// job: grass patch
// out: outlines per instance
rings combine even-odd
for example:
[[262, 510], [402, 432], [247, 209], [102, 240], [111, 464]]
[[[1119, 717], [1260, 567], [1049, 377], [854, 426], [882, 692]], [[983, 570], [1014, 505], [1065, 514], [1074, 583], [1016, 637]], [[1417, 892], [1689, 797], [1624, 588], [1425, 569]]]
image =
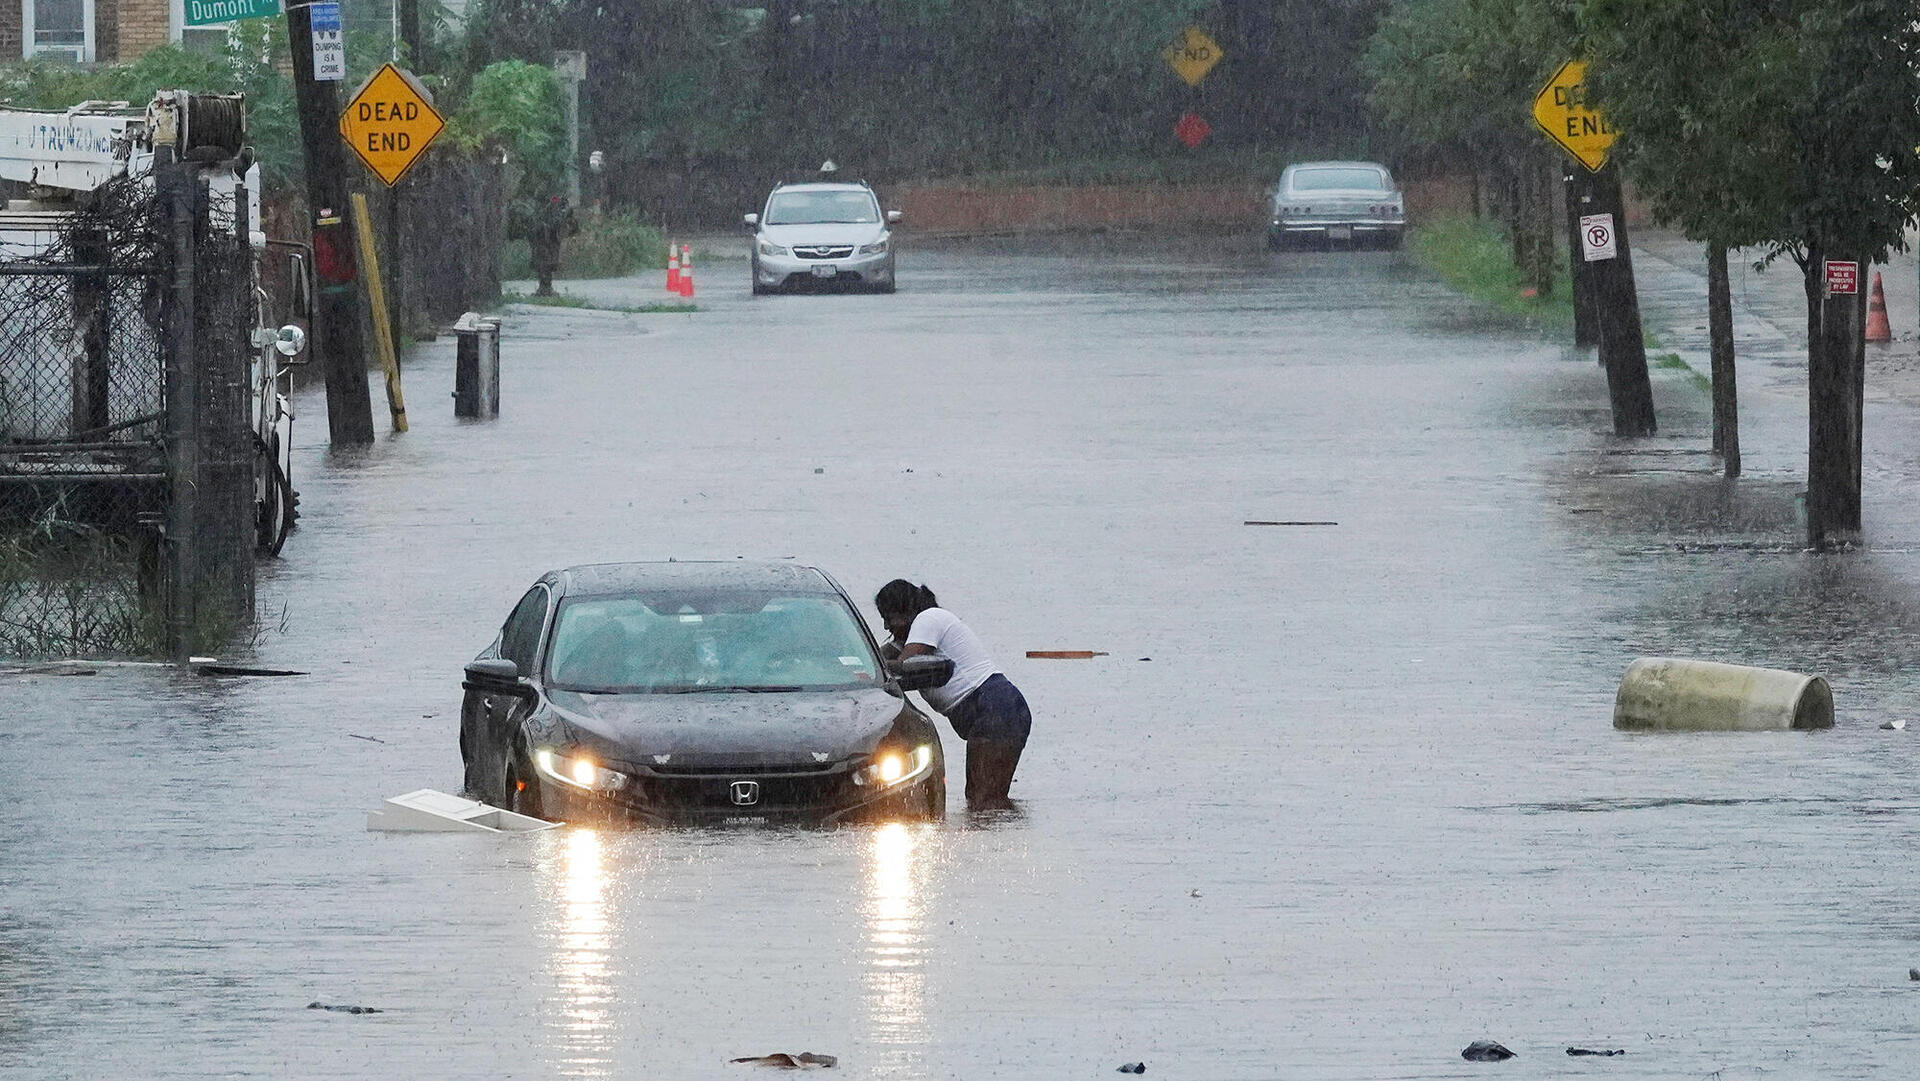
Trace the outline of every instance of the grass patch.
[[1505, 232], [1490, 222], [1462, 216], [1440, 218], [1412, 228], [1409, 247], [1417, 259], [1450, 288], [1500, 311], [1551, 327], [1570, 328], [1574, 320], [1570, 282], [1564, 258], [1556, 258], [1555, 282], [1551, 297], [1525, 297], [1519, 271], [1511, 261], [1511, 244]]
[[[1710, 392], [1712, 387], [1711, 377], [1700, 372], [1676, 353], [1668, 352], [1655, 357], [1651, 362], [1651, 368], [1684, 372], [1692, 383], [1701, 390]], [[1649, 344], [1657, 344], [1657, 340], [1652, 334], [1648, 333]]]
[[601, 303], [590, 299], [562, 292], [552, 296], [542, 296], [511, 291], [502, 293], [501, 304], [523, 304], [550, 307], [607, 311], [630, 314], [689, 313], [699, 311], [697, 304], [678, 302], [664, 302], [641, 305], [621, 305]]

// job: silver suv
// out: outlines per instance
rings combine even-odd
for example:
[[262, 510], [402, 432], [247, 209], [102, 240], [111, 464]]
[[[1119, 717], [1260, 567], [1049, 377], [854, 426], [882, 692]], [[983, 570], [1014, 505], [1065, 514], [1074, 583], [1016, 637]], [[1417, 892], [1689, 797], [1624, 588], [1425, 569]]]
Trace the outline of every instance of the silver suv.
[[895, 292], [895, 254], [889, 226], [902, 219], [899, 211], [883, 211], [873, 191], [865, 182], [809, 182], [777, 185], [768, 196], [763, 212], [744, 214], [744, 222], [754, 230], [752, 254], [752, 293], [760, 295], [808, 284], [851, 284], [884, 293]]

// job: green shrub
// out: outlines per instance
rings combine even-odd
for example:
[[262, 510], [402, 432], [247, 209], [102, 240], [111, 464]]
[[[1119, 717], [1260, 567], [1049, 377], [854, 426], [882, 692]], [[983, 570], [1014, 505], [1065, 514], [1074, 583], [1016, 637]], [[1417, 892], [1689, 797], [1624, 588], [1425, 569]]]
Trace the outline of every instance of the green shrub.
[[1448, 216], [1425, 222], [1411, 229], [1410, 247], [1416, 258], [1450, 288], [1500, 310], [1537, 319], [1547, 324], [1570, 326], [1574, 320], [1564, 257], [1556, 259], [1555, 289], [1549, 298], [1524, 296], [1525, 284], [1512, 261], [1510, 242], [1505, 232], [1489, 221], [1463, 216]]
[[[578, 278], [618, 277], [661, 265], [666, 242], [659, 230], [643, 222], [631, 211], [616, 211], [602, 215], [580, 214], [580, 232], [563, 243], [558, 278]], [[523, 239], [509, 240], [502, 248], [500, 267], [502, 280], [521, 280], [534, 278], [527, 242]]]

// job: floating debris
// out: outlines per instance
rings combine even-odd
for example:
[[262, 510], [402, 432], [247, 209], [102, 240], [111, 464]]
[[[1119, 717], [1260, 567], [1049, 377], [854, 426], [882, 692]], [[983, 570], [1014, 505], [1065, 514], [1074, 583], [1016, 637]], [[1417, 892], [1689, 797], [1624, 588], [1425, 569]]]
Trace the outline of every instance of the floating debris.
[[1570, 1056], [1582, 1056], [1611, 1057], [1626, 1054], [1625, 1049], [1596, 1050], [1569, 1046], [1566, 1050], [1566, 1054]]
[[387, 741], [376, 737], [351, 733], [347, 733], [352, 738], [383, 744]]
[[799, 1069], [832, 1068], [837, 1065], [837, 1057], [809, 1052], [804, 1052], [797, 1055], [785, 1053], [777, 1053], [756, 1057], [746, 1057], [731, 1059], [730, 1063], [773, 1067], [784, 1069]]
[[1338, 521], [1308, 520], [1245, 520], [1242, 525], [1251, 526], [1338, 526]]
[[1469, 1061], [1484, 1062], [1504, 1061], [1515, 1057], [1515, 1053], [1497, 1042], [1488, 1040], [1480, 1040], [1474, 1042], [1461, 1052], [1461, 1057]]
[[1139, 1062], [1124, 1064], [1117, 1068], [1117, 1072], [1132, 1074], [1144, 1074], [1146, 1071], [1145, 1063]]
[[306, 671], [208, 663], [194, 665], [193, 670], [196, 674], [207, 676], [265, 676], [270, 677], [303, 676], [310, 674]]
[[383, 1012], [377, 1008], [354, 1005], [332, 1005], [316, 1001], [308, 1004], [307, 1009], [353, 1014], [373, 1014]]
[[1082, 650], [1027, 650], [1026, 657], [1030, 659], [1087, 659], [1110, 655], [1104, 651]]
[[1906, 718], [1897, 718], [1882, 723], [1879, 727], [1883, 730], [1903, 730], [1907, 724]]

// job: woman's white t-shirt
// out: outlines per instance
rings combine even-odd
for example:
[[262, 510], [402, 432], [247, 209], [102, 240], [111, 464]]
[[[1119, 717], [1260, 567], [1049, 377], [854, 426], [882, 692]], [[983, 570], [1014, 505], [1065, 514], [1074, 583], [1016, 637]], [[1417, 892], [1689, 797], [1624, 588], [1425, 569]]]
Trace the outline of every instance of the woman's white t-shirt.
[[906, 644], [925, 644], [954, 662], [954, 674], [944, 686], [921, 691], [928, 703], [944, 714], [998, 671], [977, 636], [951, 612], [934, 606], [919, 613], [911, 625]]

